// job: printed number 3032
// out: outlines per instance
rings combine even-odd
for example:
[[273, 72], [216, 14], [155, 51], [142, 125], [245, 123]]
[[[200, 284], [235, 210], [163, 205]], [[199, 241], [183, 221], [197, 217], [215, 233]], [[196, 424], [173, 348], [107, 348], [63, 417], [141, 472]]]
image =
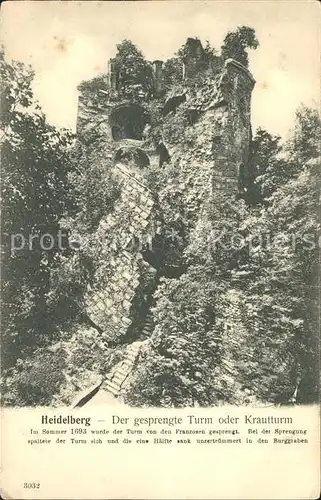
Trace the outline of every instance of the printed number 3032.
[[23, 487], [26, 489], [39, 489], [40, 487], [40, 483], [32, 482], [25, 482]]

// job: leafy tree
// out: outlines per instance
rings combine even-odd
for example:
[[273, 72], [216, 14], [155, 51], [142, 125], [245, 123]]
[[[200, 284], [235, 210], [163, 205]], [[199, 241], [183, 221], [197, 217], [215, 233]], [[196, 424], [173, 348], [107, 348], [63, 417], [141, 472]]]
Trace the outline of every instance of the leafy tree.
[[174, 57], [165, 61], [163, 68], [163, 74], [165, 90], [168, 91], [173, 85], [177, 85], [181, 83], [183, 79], [183, 63], [180, 57]]
[[304, 167], [306, 162], [320, 155], [320, 143], [319, 139], [321, 132], [321, 121], [318, 112], [314, 109], [301, 106], [296, 112], [296, 121], [292, 136], [288, 140], [285, 144], [281, 144], [281, 137], [273, 135], [261, 128], [257, 129], [256, 133], [251, 141], [249, 166], [246, 181], [247, 193], [246, 200], [253, 205], [259, 203], [269, 204], [269, 199], [276, 190], [298, 176]]
[[122, 43], [117, 45], [117, 52], [114, 60], [115, 62], [115, 68], [118, 73], [118, 84], [119, 92], [125, 96], [135, 99], [145, 99], [151, 96], [153, 91], [152, 70], [150, 63], [148, 63], [139, 49], [129, 40], [124, 40]]
[[81, 93], [82, 97], [89, 102], [91, 107], [94, 107], [102, 109], [106, 104], [106, 96], [108, 96], [111, 100], [113, 96], [108, 84], [107, 75], [105, 74], [100, 74], [95, 77], [89, 80], [83, 81], [78, 85], [78, 89]]
[[28, 67], [17, 61], [12, 61], [10, 65], [5, 62], [5, 56], [4, 49], [2, 46], [0, 51], [1, 73], [1, 80], [0, 84], [1, 100], [1, 125], [2, 139], [4, 139], [11, 120], [17, 107], [24, 108], [31, 106], [33, 99], [31, 84], [34, 77], [34, 73], [31, 67]]
[[71, 156], [71, 160], [74, 167], [73, 171], [69, 174], [69, 180], [72, 191], [76, 209], [74, 214], [70, 214], [77, 223], [78, 227], [85, 232], [94, 232], [97, 228], [101, 218], [106, 216], [112, 209], [116, 200], [120, 194], [119, 186], [112, 171], [112, 164], [106, 160], [105, 151], [100, 151], [95, 142], [93, 149], [83, 147], [79, 144], [74, 149]]
[[247, 51], [249, 49], [256, 49], [259, 45], [254, 29], [247, 26], [241, 26], [243, 27], [238, 27], [236, 31], [232, 31], [228, 32], [224, 39], [223, 43], [221, 47], [221, 54], [224, 60], [230, 58], [232, 58], [241, 63], [247, 67], [249, 63]]
[[218, 72], [221, 69], [222, 65], [222, 60], [217, 51], [210, 43], [207, 39], [204, 49], [204, 57], [207, 64], [207, 66], [211, 67], [214, 72]]
[[[320, 125], [315, 111], [301, 108], [298, 112], [294, 135], [281, 150], [282, 158], [277, 157], [280, 151], [279, 140], [262, 130], [257, 136], [255, 155], [265, 172], [257, 178], [263, 187], [268, 187], [268, 198], [264, 200], [266, 207], [260, 210], [254, 209], [242, 224], [248, 237], [248, 255], [235, 277], [235, 284], [244, 291], [244, 306], [243, 323], [250, 333], [249, 344], [254, 349], [242, 377], [245, 384], [250, 384], [259, 399], [288, 403], [293, 399], [305, 403], [316, 401], [318, 382], [317, 309], [318, 239], [320, 228], [317, 215], [318, 211], [318, 139], [317, 132]], [[256, 373], [256, 380], [250, 373]]]
[[[190, 221], [177, 220], [174, 209], [170, 218], [189, 227], [189, 238], [182, 253], [180, 264], [183, 270], [181, 277], [172, 279], [163, 278], [154, 297], [156, 302], [153, 308], [154, 321], [156, 325], [150, 344], [143, 352], [141, 361], [137, 367], [126, 395], [126, 401], [137, 406], [152, 405], [174, 407], [215, 405], [221, 401], [230, 402], [235, 401], [235, 395], [232, 390], [227, 391], [224, 383], [225, 369], [222, 363], [222, 343], [224, 322], [223, 299], [231, 278], [231, 271], [237, 264], [237, 251], [230, 247], [222, 245], [217, 246], [209, 238], [214, 226], [220, 233], [227, 225], [233, 235], [233, 227], [237, 225], [237, 213], [226, 203], [227, 197], [222, 193], [205, 209], [203, 205], [203, 218], [191, 228]], [[177, 205], [179, 196], [184, 197], [177, 192], [173, 204], [173, 208]], [[180, 229], [175, 234], [177, 242], [181, 233]], [[242, 212], [242, 201], [236, 203]]]
[[287, 180], [288, 167], [285, 161], [280, 157], [281, 149], [281, 137], [273, 135], [261, 128], [258, 128], [251, 142], [250, 149], [250, 157], [247, 181], [247, 201], [253, 205], [264, 202], [281, 184]]
[[[245, 322], [252, 333], [249, 343], [254, 348], [253, 359], [247, 366], [253, 373], [259, 368], [253, 383], [253, 388], [260, 399], [284, 403], [289, 402], [296, 388], [300, 384], [299, 396], [302, 402], [311, 402], [316, 397], [317, 389], [316, 377], [317, 371], [317, 287], [318, 259], [317, 236], [320, 229], [317, 217], [317, 169], [306, 166], [296, 178], [283, 185], [272, 194], [269, 207], [260, 212], [250, 220], [246, 221], [252, 243], [249, 255], [240, 275], [240, 287], [244, 290], [246, 306]], [[247, 372], [246, 379], [250, 379], [251, 373]]]
[[89, 322], [83, 311], [83, 298], [87, 288], [92, 282], [96, 268], [101, 262], [101, 242], [96, 234], [100, 221], [111, 212], [120, 194], [120, 188], [112, 172], [111, 166], [106, 165], [105, 151], [94, 148], [92, 154], [88, 154], [88, 150], [78, 143], [71, 155], [71, 161], [73, 168], [68, 177], [74, 203], [74, 209], [65, 214], [60, 220], [60, 226], [64, 233], [68, 235], [70, 245], [55, 257], [55, 266], [51, 269], [50, 282], [50, 292], [47, 297], [52, 309], [61, 311], [62, 318], [68, 319]]
[[157, 292], [157, 305], [154, 310], [154, 318], [157, 325], [151, 340], [151, 345], [147, 348], [140, 364], [136, 371], [131, 390], [128, 395], [128, 399], [132, 404], [140, 406], [146, 405], [182, 407], [186, 406], [214, 404], [216, 395], [213, 389], [213, 374], [217, 363], [219, 335], [213, 324], [213, 296], [204, 276], [196, 278], [196, 274], [189, 273], [184, 275], [180, 279], [170, 280], [164, 279]]
[[6, 378], [4, 385], [4, 403], [8, 405], [19, 406], [47, 406], [51, 405], [53, 397], [58, 391], [64, 380], [63, 370], [66, 369], [66, 354], [62, 349], [54, 354], [43, 349], [38, 349], [30, 358], [23, 360], [19, 358], [14, 368], [9, 369]]
[[33, 71], [19, 62], [6, 62], [3, 50], [0, 57], [1, 101], [5, 105], [2, 109], [2, 142], [1, 146], [2, 190], [2, 228], [4, 241], [2, 290], [3, 310], [3, 366], [14, 364], [15, 360], [41, 344], [48, 342], [53, 333], [52, 324], [46, 302], [46, 295], [49, 291], [50, 269], [59, 250], [59, 219], [72, 205], [72, 200], [69, 195], [68, 173], [71, 167], [68, 155], [68, 147], [71, 143], [72, 134], [65, 130], [59, 131], [49, 124], [33, 97], [32, 88]]
[[79, 84], [78, 88], [81, 92], [85, 92], [87, 91], [92, 92], [102, 90], [106, 92], [108, 91], [108, 89], [107, 78], [105, 74], [101, 75], [101, 74], [97, 76], [88, 81], [84, 81]]
[[297, 163], [298, 167], [313, 158], [318, 157], [321, 153], [320, 146], [321, 122], [320, 113], [315, 109], [302, 105], [296, 110], [295, 121], [295, 125], [292, 137], [288, 141], [285, 148], [290, 157], [291, 163]]

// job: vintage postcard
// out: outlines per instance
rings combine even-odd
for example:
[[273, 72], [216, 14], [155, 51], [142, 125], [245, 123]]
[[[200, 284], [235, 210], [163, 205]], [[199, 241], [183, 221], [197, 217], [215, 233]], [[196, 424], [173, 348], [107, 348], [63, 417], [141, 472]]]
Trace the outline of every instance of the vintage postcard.
[[316, 1], [194, 1], [20, 1], [5, 1], [1, 8], [1, 178], [2, 238], [1, 439], [1, 494], [3, 499], [275, 499], [317, 499], [320, 492], [319, 342], [320, 304], [320, 3]]

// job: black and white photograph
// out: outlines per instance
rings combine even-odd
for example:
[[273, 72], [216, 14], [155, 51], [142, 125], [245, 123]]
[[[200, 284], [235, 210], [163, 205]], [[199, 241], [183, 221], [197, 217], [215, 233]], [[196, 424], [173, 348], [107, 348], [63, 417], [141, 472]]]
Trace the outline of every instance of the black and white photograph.
[[320, 17], [314, 1], [215, 2], [4, 2], [1, 35], [2, 40], [0, 66], [1, 90], [2, 322], [1, 387], [3, 408], [68, 408], [117, 407], [178, 409], [222, 407], [286, 407], [319, 404], [320, 186]]

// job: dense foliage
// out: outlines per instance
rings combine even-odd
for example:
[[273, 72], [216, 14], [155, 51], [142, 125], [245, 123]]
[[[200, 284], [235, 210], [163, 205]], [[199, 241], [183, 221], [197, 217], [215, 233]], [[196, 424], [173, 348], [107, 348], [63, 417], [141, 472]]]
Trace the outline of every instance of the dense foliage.
[[[307, 403], [317, 401], [318, 395], [317, 279], [318, 271], [318, 237], [320, 229], [318, 220], [319, 150], [320, 119], [315, 111], [302, 107], [297, 112], [294, 134], [288, 142], [282, 145], [280, 139], [261, 129], [254, 135], [245, 200], [231, 203], [217, 196], [206, 208], [201, 222], [191, 231], [192, 214], [186, 211], [182, 178], [171, 184], [171, 193], [169, 226], [174, 228], [176, 242], [182, 241], [179, 236], [188, 234], [179, 263], [183, 274], [177, 279], [163, 279], [157, 293], [157, 301], [153, 310], [156, 326], [150, 344], [142, 353], [141, 361], [127, 390], [126, 399], [130, 404], [141, 406], [154, 404], [163, 406], [206, 405], [220, 402], [241, 403], [260, 401], [285, 404], [296, 402]], [[223, 234], [218, 245], [208, 244], [209, 236], [213, 231], [217, 235]], [[194, 165], [193, 152], [183, 154], [184, 162]], [[189, 190], [189, 195], [196, 196], [197, 186], [197, 181]], [[171, 166], [163, 174], [168, 178]], [[205, 170], [206, 160], [204, 154], [202, 165]], [[169, 187], [159, 193], [160, 199]]]
[[2, 369], [6, 402], [20, 404], [49, 404], [64, 378], [61, 370], [65, 363], [55, 370], [48, 370], [48, 365], [60, 362], [58, 356], [42, 350], [62, 339], [68, 339], [71, 334], [70, 330], [75, 322], [83, 321], [80, 304], [90, 278], [93, 262], [90, 248], [83, 243], [97, 227], [102, 216], [107, 214], [118, 195], [117, 185], [97, 152], [94, 163], [92, 157], [88, 167], [88, 149], [81, 144], [73, 145], [73, 136], [68, 130], [58, 130], [48, 123], [45, 116], [34, 99], [32, 89], [33, 71], [19, 62], [7, 62], [1, 51], [0, 69], [1, 77], [1, 108], [2, 228], [3, 245], [2, 264]]
[[[144, 136], [146, 147], [168, 146], [170, 153], [162, 165], [146, 167], [146, 180], [153, 193], [162, 218], [162, 255], [157, 273], [157, 287], [150, 301], [154, 329], [128, 382], [124, 398], [130, 405], [175, 407], [266, 402], [285, 404], [316, 402], [318, 395], [318, 318], [317, 309], [319, 234], [318, 207], [320, 118], [317, 111], [304, 107], [298, 109], [291, 138], [286, 142], [260, 128], [252, 137], [249, 163], [245, 166], [242, 193], [232, 199], [225, 191], [213, 193], [210, 181], [213, 164], [212, 131], [191, 115], [190, 104], [183, 100], [166, 114], [160, 112], [167, 99], [185, 94], [186, 88], [196, 103], [212, 94], [212, 80], [204, 77], [209, 68], [220, 68], [225, 59], [231, 57], [248, 66], [247, 49], [259, 46], [254, 30], [244, 26], [226, 35], [220, 57], [208, 43], [202, 53], [203, 68], [189, 82], [183, 82], [183, 63], [190, 48], [186, 41], [176, 55], [164, 63], [165, 87], [163, 96], [153, 96], [152, 66], [128, 39], [118, 45], [114, 63], [119, 76], [119, 91], [112, 94], [104, 74], [78, 87], [93, 108], [104, 109], [106, 98], [145, 102], [153, 132]], [[33, 71], [19, 63], [6, 61], [2, 52], [0, 62], [2, 126], [2, 193], [4, 246], [2, 291], [3, 309], [3, 375], [6, 404], [29, 405], [68, 404], [78, 380], [105, 376], [124, 356], [124, 346], [105, 343], [99, 330], [84, 313], [83, 295], [96, 279], [103, 285], [109, 278], [114, 233], [104, 235], [107, 248], [101, 249], [102, 221], [112, 212], [121, 190], [113, 172], [113, 150], [105, 139], [107, 123], [104, 116], [95, 126], [80, 132], [75, 143], [69, 132], [52, 127], [33, 98], [32, 87]], [[132, 214], [124, 209], [115, 232], [130, 222]]]
[[120, 96], [132, 99], [148, 99], [152, 94], [153, 87], [152, 80], [152, 68], [143, 55], [132, 42], [128, 40], [124, 40], [123, 42], [117, 45], [117, 52], [114, 59], [115, 65], [115, 70], [117, 71], [119, 80], [118, 84]]
[[256, 49], [259, 45], [254, 29], [247, 26], [237, 27], [237, 30], [228, 33], [225, 38], [222, 45], [221, 50], [221, 54], [224, 60], [229, 58], [233, 58], [247, 67], [249, 62], [247, 51], [247, 49]]
[[71, 143], [72, 135], [67, 131], [59, 131], [50, 125], [34, 100], [31, 85], [33, 74], [30, 69], [17, 62], [7, 63], [2, 51], [0, 58], [2, 118], [1, 157], [2, 179], [2, 231], [4, 242], [2, 288], [3, 318], [2, 345], [4, 366], [10, 366], [37, 346], [50, 343], [55, 333], [55, 316], [57, 312], [50, 309], [47, 298], [50, 284], [50, 268], [54, 263], [59, 247], [58, 240], [59, 220], [66, 211], [72, 210], [73, 203], [69, 191], [68, 173], [71, 169], [67, 149]]

